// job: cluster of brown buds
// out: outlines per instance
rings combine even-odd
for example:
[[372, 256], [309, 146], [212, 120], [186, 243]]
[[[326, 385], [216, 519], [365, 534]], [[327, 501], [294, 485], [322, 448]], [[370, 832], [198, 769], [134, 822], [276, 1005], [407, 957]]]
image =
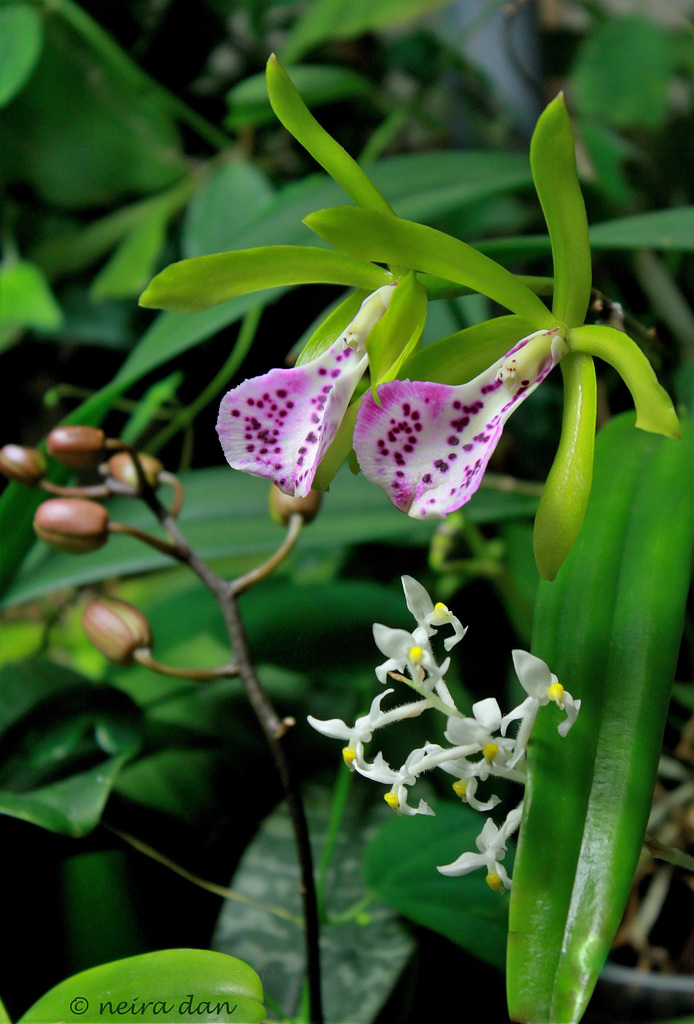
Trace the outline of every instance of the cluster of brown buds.
[[[205, 575], [204, 568], [175, 524], [185, 498], [180, 481], [156, 458], [136, 451], [119, 439], [107, 438], [103, 430], [88, 426], [61, 426], [49, 433], [46, 446], [49, 458], [74, 472], [97, 471], [102, 482], [80, 486], [64, 486], [49, 479], [49, 461], [42, 451], [9, 443], [0, 449], [0, 472], [10, 480], [40, 489], [53, 496], [39, 504], [34, 517], [34, 531], [39, 538], [58, 551], [73, 554], [93, 552], [104, 546], [113, 533], [129, 535]], [[110, 596], [90, 600], [83, 612], [83, 627], [92, 644], [110, 661], [121, 666], [141, 663], [162, 674], [199, 681], [234, 675], [238, 672], [234, 663], [212, 669], [185, 669], [162, 665], [151, 656], [152, 634], [147, 618], [131, 604]], [[289, 528], [286, 540], [264, 565], [226, 586], [235, 595], [266, 575], [292, 548], [303, 524], [315, 516], [321, 498], [315, 491], [306, 499], [289, 499], [274, 488], [270, 503], [272, 517]], [[146, 502], [168, 537], [164, 539], [114, 520], [100, 500], [114, 495], [130, 496]], [[170, 508], [166, 508], [155, 493], [163, 483], [174, 491]]]

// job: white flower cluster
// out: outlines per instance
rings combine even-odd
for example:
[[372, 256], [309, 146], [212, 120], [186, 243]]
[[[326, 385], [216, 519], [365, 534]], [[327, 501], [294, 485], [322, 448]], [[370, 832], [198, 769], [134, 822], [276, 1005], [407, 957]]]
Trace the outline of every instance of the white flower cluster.
[[[528, 697], [504, 717], [495, 698], [486, 698], [473, 705], [471, 717], [463, 714], [455, 705], [444, 678], [451, 661], [447, 658], [438, 666], [429, 641], [439, 627], [449, 625], [454, 632], [443, 641], [447, 652], [465, 636], [466, 629], [443, 603], [434, 604], [426, 590], [410, 576], [401, 577], [408, 609], [418, 624], [412, 632], [375, 623], [373, 629], [375, 643], [387, 660], [376, 668], [377, 680], [384, 685], [389, 677], [404, 682], [418, 693], [419, 700], [385, 711], [380, 708], [384, 698], [394, 692], [391, 687], [376, 695], [367, 714], [358, 718], [352, 727], [339, 719], [321, 721], [309, 716], [308, 721], [319, 733], [345, 741], [342, 753], [347, 766], [364, 776], [389, 787], [383, 799], [400, 814], [435, 814], [423, 799], [415, 808], [408, 803], [408, 790], [423, 773], [437, 766], [455, 778], [452, 789], [475, 810], [489, 811], [500, 802], [495, 794], [485, 801], [477, 800], [477, 785], [494, 775], [523, 783], [525, 778], [525, 754], [538, 709], [552, 701], [567, 714], [557, 729], [564, 737], [576, 719], [581, 702], [572, 698], [542, 660], [522, 649], [511, 652], [517, 676]], [[379, 751], [370, 762], [364, 750], [378, 728], [419, 715], [432, 708], [446, 716], [444, 736], [450, 747], [428, 742], [411, 752], [400, 769], [393, 769]], [[489, 818], [476, 841], [479, 853], [464, 853], [451, 864], [437, 868], [444, 875], [462, 875], [484, 865], [490, 887], [500, 892], [510, 887], [510, 878], [500, 862], [504, 859], [507, 840], [520, 824], [522, 804], [510, 812], [500, 828]], [[519, 718], [521, 723], [515, 739], [506, 736], [508, 725]]]

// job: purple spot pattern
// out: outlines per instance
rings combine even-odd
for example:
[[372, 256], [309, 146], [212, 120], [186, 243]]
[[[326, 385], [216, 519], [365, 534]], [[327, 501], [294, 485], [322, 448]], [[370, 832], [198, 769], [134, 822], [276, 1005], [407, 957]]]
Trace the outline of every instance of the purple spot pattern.
[[552, 332], [545, 332], [547, 336], [546, 355], [539, 364], [536, 375], [528, 384], [518, 378], [511, 387], [498, 378], [500, 367], [530, 339], [524, 339], [499, 361], [472, 381], [459, 386], [407, 380], [389, 382], [378, 387], [379, 407], [369, 391], [362, 400], [354, 432], [354, 447], [361, 468], [367, 478], [382, 487], [397, 508], [418, 519], [441, 518], [465, 504], [477, 490], [509, 415], [544, 379], [555, 364], [551, 349]]
[[220, 405], [217, 430], [225, 456], [232, 468], [270, 479], [285, 493], [302, 497], [310, 491], [318, 464], [335, 436], [355, 388], [367, 365], [367, 357], [360, 357], [341, 343], [337, 343], [317, 358], [299, 367], [274, 369], [265, 374], [245, 381], [225, 395]]

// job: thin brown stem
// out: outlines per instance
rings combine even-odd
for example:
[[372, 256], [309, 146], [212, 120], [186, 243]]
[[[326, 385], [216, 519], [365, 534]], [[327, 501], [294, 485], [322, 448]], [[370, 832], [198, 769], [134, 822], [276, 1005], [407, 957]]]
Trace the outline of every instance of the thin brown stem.
[[267, 577], [288, 555], [293, 549], [300, 535], [304, 522], [304, 516], [299, 513], [293, 513], [289, 520], [287, 533], [283, 542], [270, 558], [263, 564], [231, 582], [230, 587], [233, 594], [237, 595], [243, 592], [256, 583]]
[[318, 904], [313, 869], [313, 862], [308, 825], [298, 782], [293, 772], [286, 747], [287, 737], [294, 720], [280, 718], [262, 687], [254, 666], [244, 625], [239, 610], [233, 586], [223, 580], [190, 548], [175, 519], [161, 503], [142, 472], [136, 453], [132, 453], [138, 471], [140, 495], [150, 508], [173, 543], [170, 553], [180, 561], [188, 565], [217, 600], [221, 608], [234, 654], [238, 674], [250, 703], [268, 742], [277, 768], [293, 826], [300, 876], [300, 889], [305, 925], [305, 943], [311, 1024], [324, 1024], [321, 989]]
[[162, 553], [178, 560], [186, 562], [187, 560], [185, 551], [180, 549], [176, 544], [161, 540], [146, 532], [134, 527], [116, 521], [110, 520], [108, 524], [108, 528], [109, 532], [130, 536], [154, 548]]
[[159, 674], [175, 678], [186, 679], [196, 682], [210, 681], [222, 678], [232, 678], [239, 674], [235, 664], [231, 663], [227, 665], [209, 669], [191, 669], [165, 665], [154, 658], [148, 650], [142, 648], [133, 653], [133, 660]]

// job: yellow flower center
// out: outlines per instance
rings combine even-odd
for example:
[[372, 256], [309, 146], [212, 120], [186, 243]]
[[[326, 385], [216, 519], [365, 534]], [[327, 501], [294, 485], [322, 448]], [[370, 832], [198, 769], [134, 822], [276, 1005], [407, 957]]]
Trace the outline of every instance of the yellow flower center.
[[487, 762], [492, 763], [499, 749], [498, 744], [491, 742], [484, 746], [482, 752], [484, 757]]
[[498, 874], [494, 873], [491, 873], [486, 876], [486, 882], [493, 891], [503, 894], [504, 892], [504, 886]]
[[445, 604], [441, 602], [437, 602], [434, 607], [434, 612], [439, 616], [445, 616], [449, 614], [449, 609]]
[[561, 683], [555, 682], [548, 688], [547, 695], [550, 700], [560, 705], [563, 700], [564, 688]]
[[398, 797], [395, 792], [390, 791], [384, 795], [384, 799], [387, 804], [393, 809], [397, 809], [399, 805]]
[[352, 762], [356, 759], [357, 753], [356, 749], [352, 747], [344, 747], [342, 750], [342, 755], [346, 765], [350, 768], [352, 768]]
[[410, 648], [408, 653], [408, 657], [410, 661], [414, 664], [420, 664], [423, 654], [423, 649], [419, 645], [415, 645]]
[[457, 779], [452, 785], [453, 790], [461, 799], [465, 799], [466, 792], [468, 784], [467, 780], [461, 779]]

